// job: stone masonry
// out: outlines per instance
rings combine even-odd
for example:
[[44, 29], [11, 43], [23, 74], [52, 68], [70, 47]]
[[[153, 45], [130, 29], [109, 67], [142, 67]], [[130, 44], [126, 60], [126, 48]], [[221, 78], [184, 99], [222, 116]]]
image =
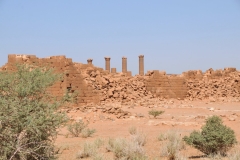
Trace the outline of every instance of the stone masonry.
[[109, 72], [110, 74], [110, 59], [112, 58], [108, 57], [105, 57], [105, 70]]
[[127, 58], [126, 57], [122, 57], [122, 71], [123, 73], [127, 73]]
[[[131, 75], [131, 71], [123, 72], [117, 72], [116, 68], [112, 68], [110, 73], [110, 57], [105, 57], [106, 62], [105, 71], [103, 68], [95, 67], [92, 63], [93, 59], [88, 59], [86, 64], [72, 62], [72, 59], [61, 56], [53, 56], [46, 58], [38, 58], [34, 55], [17, 55], [13, 54], [8, 56], [8, 62], [0, 68], [0, 70], [15, 71], [15, 63], [33, 65], [43, 67], [48, 66], [54, 69], [55, 73], [60, 73], [64, 75], [64, 80], [55, 83], [49, 90], [53, 95], [60, 97], [64, 95], [67, 90], [71, 92], [78, 91], [77, 105], [83, 106], [89, 104], [123, 103], [130, 104], [138, 102], [142, 104], [155, 98], [170, 99], [172, 98], [181, 100], [184, 99], [192, 100], [197, 99], [203, 100], [208, 99], [212, 101], [224, 101], [233, 98], [240, 101], [240, 72], [235, 69], [237, 68], [226, 68], [223, 70], [217, 70], [209, 69], [204, 74], [201, 70], [193, 71], [188, 71], [178, 75], [169, 75], [164, 71], [155, 70], [149, 71], [144, 75], [144, 55], [139, 55], [139, 75], [133, 76]], [[123, 71], [127, 70], [125, 67]]]
[[143, 76], [144, 74], [144, 55], [139, 55], [139, 75]]
[[161, 73], [157, 70], [155, 70], [154, 69], [153, 74], [151, 77], [146, 83], [147, 90], [159, 97], [161, 96], [162, 97], [167, 99], [172, 98], [179, 99], [183, 99], [186, 97], [187, 91], [187, 86], [186, 81], [183, 77], [177, 76], [166, 76], [166, 75]]
[[92, 65], [93, 59], [89, 59], [87, 60], [88, 64], [88, 65]]
[[111, 73], [117, 73], [117, 72], [116, 68], [111, 68]]
[[[42, 67], [48, 66], [52, 68], [53, 68], [56, 73], [60, 73], [64, 75], [64, 80], [60, 81], [61, 82], [56, 82], [49, 90], [52, 94], [58, 97], [59, 97], [63, 96], [67, 89], [71, 92], [78, 91], [79, 94], [77, 98], [77, 104], [83, 105], [89, 103], [93, 102], [94, 103], [99, 103], [99, 99], [98, 95], [93, 89], [91, 85], [89, 85], [85, 82], [81, 73], [72, 61], [73, 60], [64, 56], [53, 56], [46, 58], [37, 58], [36, 56], [32, 55], [9, 55], [8, 58], [8, 63], [1, 68], [3, 70], [8, 70], [13, 71], [16, 69], [15, 66], [16, 63], [24, 64], [35, 65]], [[83, 68], [89, 66], [87, 65], [82, 65]]]

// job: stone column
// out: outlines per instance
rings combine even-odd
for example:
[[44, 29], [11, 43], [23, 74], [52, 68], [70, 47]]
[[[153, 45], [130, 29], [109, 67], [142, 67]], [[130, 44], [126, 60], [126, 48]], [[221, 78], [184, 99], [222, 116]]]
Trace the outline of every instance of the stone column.
[[122, 71], [123, 73], [127, 73], [127, 58], [126, 57], [122, 57]]
[[110, 59], [112, 58], [108, 57], [105, 57], [105, 69], [107, 72], [108, 70], [110, 74]]
[[92, 63], [93, 59], [89, 59], [87, 60], [88, 64], [88, 65], [92, 65]]
[[139, 55], [139, 75], [144, 75], [144, 55]]
[[111, 68], [111, 73], [117, 73], [117, 72], [116, 68]]
[[127, 76], [131, 77], [132, 76], [132, 72], [131, 71], [127, 71]]

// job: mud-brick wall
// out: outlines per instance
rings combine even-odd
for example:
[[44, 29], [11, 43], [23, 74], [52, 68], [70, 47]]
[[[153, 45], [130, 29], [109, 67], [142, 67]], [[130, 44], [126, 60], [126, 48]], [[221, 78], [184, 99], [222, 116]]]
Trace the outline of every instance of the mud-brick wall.
[[92, 86], [89, 86], [84, 80], [80, 72], [70, 58], [66, 58], [65, 56], [53, 56], [46, 58], [38, 58], [34, 55], [17, 55], [13, 54], [8, 56], [8, 63], [2, 67], [2, 70], [10, 70], [14, 71], [16, 69], [15, 66], [16, 63], [25, 64], [30, 64], [42, 67], [46, 67], [47, 66], [54, 69], [55, 72], [63, 74], [63, 80], [56, 82], [53, 86], [49, 88], [50, 93], [54, 95], [55, 96], [59, 97], [63, 96], [66, 92], [67, 90], [71, 92], [76, 92], [78, 93], [77, 100], [77, 105], [85, 105], [88, 103], [99, 103], [99, 96], [97, 92], [93, 90]]
[[185, 79], [181, 77], [173, 76], [169, 76], [162, 74], [158, 71], [154, 71], [153, 75], [146, 81], [146, 86], [147, 90], [159, 97], [168, 98], [178, 98], [183, 99], [186, 97], [187, 93], [187, 87]]

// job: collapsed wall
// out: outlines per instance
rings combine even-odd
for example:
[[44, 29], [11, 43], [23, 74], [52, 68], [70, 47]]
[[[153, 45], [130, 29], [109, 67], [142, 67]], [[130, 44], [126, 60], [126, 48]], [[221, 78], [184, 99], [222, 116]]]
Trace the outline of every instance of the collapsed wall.
[[211, 69], [207, 70], [204, 74], [202, 71], [192, 71], [184, 72], [183, 75], [186, 78], [187, 82], [187, 86], [188, 90], [186, 98], [190, 100], [198, 99], [200, 100], [207, 99], [211, 99], [211, 101], [216, 101], [218, 100], [223, 101], [230, 98], [236, 98], [240, 101], [240, 72], [237, 71], [236, 68], [226, 68], [223, 70], [215, 70]]
[[77, 105], [97, 104], [118, 103], [129, 105], [134, 103], [143, 104], [147, 104], [158, 99], [168, 99], [172, 98], [182, 100], [186, 98], [190, 100], [199, 99], [201, 100], [210, 98], [215, 100], [234, 97], [240, 99], [240, 73], [234, 68], [226, 68], [223, 70], [217, 70], [209, 69], [204, 74], [201, 70], [195, 71], [189, 71], [179, 75], [167, 75], [164, 71], [162, 72], [157, 70], [149, 71], [144, 75], [143, 62], [143, 54], [139, 58], [141, 75], [131, 76], [131, 71], [127, 71], [127, 62], [125, 57], [123, 57], [123, 72], [118, 73], [114, 67], [114, 72], [110, 73], [110, 57], [105, 58], [106, 62], [106, 69], [95, 67], [92, 63], [92, 59], [87, 60], [88, 64], [76, 63], [72, 62], [72, 59], [61, 56], [53, 56], [46, 58], [38, 58], [34, 55], [9, 55], [7, 64], [3, 66], [0, 70], [5, 70], [14, 71], [16, 63], [40, 66], [48, 66], [54, 69], [55, 73], [60, 73], [64, 75], [64, 80], [57, 82], [48, 90], [55, 96], [60, 97], [64, 95], [67, 90], [71, 92], [77, 91], [78, 94], [77, 99]]
[[118, 103], [127, 104], [140, 100], [144, 97], [145, 98], [152, 98], [153, 96], [151, 92], [147, 91], [145, 84], [147, 78], [149, 77], [139, 76], [135, 76], [133, 77], [123, 73], [108, 74], [104, 74], [98, 71], [99, 70], [88, 72], [90, 71], [85, 70], [85, 72], [83, 72], [83, 76], [85, 79], [86, 83], [91, 84], [94, 90], [98, 91], [99, 96], [100, 98], [100, 102], [104, 104], [105, 103]]

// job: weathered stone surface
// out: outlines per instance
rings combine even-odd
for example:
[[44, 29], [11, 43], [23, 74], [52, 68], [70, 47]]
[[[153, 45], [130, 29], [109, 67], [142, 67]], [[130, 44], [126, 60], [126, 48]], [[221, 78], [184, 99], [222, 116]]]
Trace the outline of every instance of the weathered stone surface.
[[221, 102], [240, 102], [240, 73], [234, 68], [226, 68], [223, 70], [217, 70], [209, 69], [204, 74], [201, 70], [184, 72], [180, 75], [169, 75], [164, 71], [155, 70], [149, 71], [144, 75], [144, 66], [143, 55], [139, 55], [140, 71], [141, 71], [140, 75], [131, 76], [127, 70], [126, 57], [123, 58], [123, 72], [118, 73], [114, 69], [114, 73], [110, 73], [110, 58], [105, 56], [106, 64], [105, 69], [96, 67], [92, 64], [93, 60], [89, 59], [87, 60], [88, 64], [76, 63], [72, 62], [72, 59], [61, 56], [53, 56], [46, 58], [38, 58], [33, 55], [9, 55], [7, 64], [0, 68], [0, 70], [7, 70], [12, 71], [16, 70], [15, 65], [16, 63], [40, 66], [48, 66], [54, 69], [56, 73], [62, 73], [65, 78], [48, 89], [52, 94], [58, 97], [62, 97], [67, 89], [71, 92], [77, 91], [78, 93], [76, 107], [82, 106], [80, 110], [84, 110], [84, 106], [91, 104], [92, 105], [103, 105], [111, 103], [118, 103], [130, 106], [141, 106], [150, 108], [155, 107], [158, 105], [163, 106], [174, 103], [174, 101], [167, 103], [159, 103], [165, 99], [169, 99], [173, 98], [179, 100], [186, 99], [191, 101], [196, 99], [201, 100], [206, 99], [212, 103], [220, 101]]
[[184, 72], [183, 75], [187, 80], [187, 88], [188, 86], [187, 98], [191, 100], [198, 99], [202, 100], [203, 99], [209, 99], [210, 102], [222, 101], [226, 101], [230, 99], [233, 100], [238, 101], [238, 100], [240, 96], [240, 72], [236, 71], [236, 69], [234, 68], [226, 68], [223, 70], [218, 70], [214, 71], [213, 69], [210, 69], [203, 73], [199, 71], [194, 71]]

